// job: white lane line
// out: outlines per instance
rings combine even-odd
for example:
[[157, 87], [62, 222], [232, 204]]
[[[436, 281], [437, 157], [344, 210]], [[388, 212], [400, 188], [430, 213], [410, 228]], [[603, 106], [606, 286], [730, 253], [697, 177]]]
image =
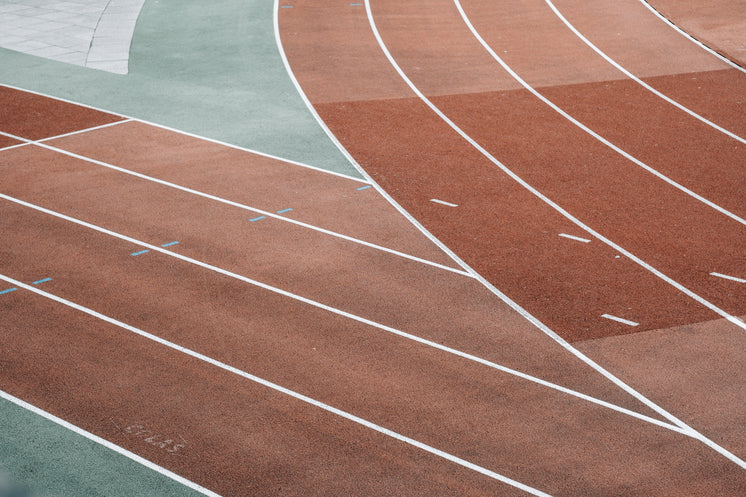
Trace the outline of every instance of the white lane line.
[[551, 0], [545, 0], [545, 2], [553, 11], [556, 15], [577, 37], [615, 68], [640, 85], [660, 98], [716, 130], [742, 143], [746, 144], [746, 139], [720, 126], [688, 108], [654, 88], [640, 79], [618, 63], [592, 43], [569, 22], [552, 2]]
[[591, 240], [571, 235], [563, 233], [561, 233], [557, 236], [573, 240], [584, 243], [589, 243], [592, 241]]
[[382, 196], [403, 216], [425, 236], [468, 273], [475, 277], [474, 271], [469, 268], [455, 253], [433, 235], [418, 221], [408, 212], [387, 192], [375, 181], [355, 159], [332, 132], [320, 116], [302, 88], [290, 66], [282, 42], [279, 26], [279, 0], [274, 0], [274, 16], [273, 20], [276, 44], [287, 73], [294, 85], [298, 94], [304, 102], [309, 111], [329, 138], [353, 166], [376, 190]]
[[[733, 324], [746, 330], [746, 323], [711, 304], [635, 256], [588, 227], [530, 185], [501, 163], [455, 124], [420, 91], [402, 70], [386, 46], [376, 26], [370, 5], [370, 0], [365, 0], [367, 14], [370, 27], [380, 47], [392, 66], [415, 94], [437, 115], [476, 149], [518, 183], [577, 225], [597, 239], [617, 250], [671, 285], [720, 314]], [[703, 443], [742, 468], [746, 469], [746, 462], [692, 428], [672, 414], [643, 395], [575, 348], [559, 335], [512, 300], [450, 251], [463, 267], [471, 272], [487, 288], [563, 347], [622, 389], [670, 421], [688, 432]]]
[[732, 276], [719, 273], [715, 272], [711, 272], [710, 275], [721, 278], [733, 281], [740, 283], [746, 283], [746, 279], [744, 279]]
[[644, 163], [586, 126], [559, 107], [531, 86], [516, 73], [486, 42], [481, 36], [471, 22], [464, 10], [459, 0], [453, 0], [460, 13], [463, 20], [474, 36], [491, 56], [518, 82], [527, 90], [571, 123], [623, 157], [677, 189], [715, 210], [741, 224], [746, 226], [746, 219], [735, 214], [689, 189]]
[[[101, 129], [115, 126], [132, 121], [132, 119], [125, 119], [105, 124], [82, 129], [37, 140], [29, 139], [5, 132], [0, 131], [0, 135], [23, 141], [23, 143], [13, 147], [17, 147], [22, 145], [39, 144], [48, 141], [85, 133]], [[7, 148], [13, 148], [12, 146]]]
[[643, 5], [657, 17], [689, 40], [727, 64], [740, 71], [746, 73], [746, 69], [723, 55], [712, 49], [703, 43], [683, 29], [678, 26], [653, 7], [647, 0], [639, 0]]
[[[39, 408], [5, 392], [0, 389], [0, 397], [20, 407], [57, 424], [69, 430], [130, 459], [139, 464], [183, 485], [204, 495], [212, 497], [221, 497], [220, 495], [205, 488], [170, 471], [142, 457], [72, 424]], [[44, 296], [49, 295], [37, 289], [30, 288], [27, 289]], [[8, 280], [0, 274], [0, 278]]]
[[199, 191], [163, 180], [117, 166], [58, 148], [39, 141], [36, 142], [0, 131], [0, 134], [14, 138], [65, 155], [152, 182], [201, 197], [279, 220], [321, 233], [330, 236], [338, 238], [420, 263], [468, 277], [473, 277], [469, 273], [459, 269], [447, 266], [382, 246], [346, 235], [296, 220], [273, 212], [266, 211]]
[[621, 323], [633, 327], [635, 327], [639, 325], [639, 323], [629, 320], [612, 315], [608, 314], [603, 314], [601, 317]]
[[344, 178], [359, 183], [367, 183], [367, 181], [359, 178], [328, 170], [293, 160], [280, 157], [226, 142], [194, 134], [152, 122], [103, 109], [71, 100], [53, 96], [39, 92], [22, 88], [7, 84], [0, 83], [0, 87], [4, 87], [36, 95], [90, 109], [105, 113], [122, 117], [145, 124], [171, 131], [182, 135], [191, 137], [253, 154], [287, 163], [293, 165], [317, 171], [323, 173]]
[[431, 202], [447, 206], [452, 207], [458, 207], [458, 205], [453, 203], [452, 203], [437, 199], [430, 199]]
[[679, 426], [674, 426], [624, 408], [541, 379], [481, 358], [405, 332], [359, 316], [237, 274], [185, 256], [94, 225], [0, 193], [1, 198], [29, 208], [90, 229], [146, 248], [203, 268], [238, 280], [332, 313], [444, 352], [532, 382], [639, 419], [680, 433], [687, 434], [686, 430], [682, 431]]
[[349, 413], [239, 369], [217, 360], [124, 323], [72, 302], [29, 286], [4, 275], [0, 274], [1, 279], [42, 296], [55, 301], [126, 330], [229, 372], [274, 390], [363, 426], [461, 466], [479, 473], [501, 482], [520, 489], [532, 495], [547, 497], [552, 497], [547, 494], [510, 478], [403, 435]]

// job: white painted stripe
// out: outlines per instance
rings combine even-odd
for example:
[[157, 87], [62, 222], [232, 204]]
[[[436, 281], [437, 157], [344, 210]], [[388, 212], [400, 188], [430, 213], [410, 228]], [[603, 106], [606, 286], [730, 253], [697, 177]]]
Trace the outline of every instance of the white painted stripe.
[[473, 277], [467, 272], [457, 269], [372, 243], [283, 216], [209, 194], [153, 177], [117, 166], [55, 147], [42, 142], [47, 140], [35, 142], [0, 131], [0, 134], [25, 141], [29, 144], [33, 144], [46, 149], [123, 173], [211, 200], [256, 213], [328, 235], [414, 261], [468, 277]]
[[558, 236], [569, 239], [584, 243], [589, 243], [592, 241], [591, 240], [571, 235], [563, 233], [560, 233]]
[[430, 199], [430, 201], [436, 203], [447, 206], [452, 207], [458, 207], [458, 205], [453, 203], [448, 202], [437, 199]]
[[212, 358], [129, 325], [74, 303], [35, 288], [1, 274], [1, 279], [42, 296], [60, 303], [148, 339], [224, 370], [301, 401], [385, 435], [444, 459], [536, 496], [552, 497], [545, 493], [490, 470], [428, 445], [344, 411], [249, 373]]
[[621, 323], [625, 324], [629, 326], [635, 327], [639, 325], [639, 323], [621, 318], [613, 315], [607, 314], [603, 314], [601, 317]]
[[[636, 418], [677, 432], [687, 434], [679, 428], [601, 400], [498, 364], [487, 360], [399, 330], [356, 315], [260, 282], [165, 249], [161, 247], [149, 244], [86, 222], [16, 199], [0, 193], [1, 198], [47, 214], [161, 253], [198, 266], [304, 303], [392, 334], [483, 365], [488, 367], [541, 385]], [[0, 279], [8, 281], [16, 281], [8, 278], [0, 275]]]
[[[0, 148], [0, 151], [6, 151], [27, 146], [32, 142], [22, 142], [22, 143]], [[1, 135], [3, 133], [1, 132], [0, 132]]]
[[746, 283], [746, 279], [744, 279], [719, 273], [715, 272], [711, 272], [710, 275], [729, 280], [741, 283]]
[[[735, 325], [746, 330], [746, 324], [711, 304], [635, 256], [612, 242], [582, 223], [510, 170], [477, 143], [446, 116], [415, 86], [398, 65], [383, 41], [374, 21], [369, 0], [365, 0], [366, 11], [371, 29], [380, 47], [393, 67], [412, 90], [428, 107], [453, 129], [494, 164], [521, 185], [577, 225], [596, 238], [617, 250], [665, 281], [696, 300], [702, 300], [707, 307], [713, 309]], [[746, 470], [746, 462], [736, 456], [695, 430], [679, 419], [628, 385], [574, 347], [547, 326], [524, 309], [453, 254], [464, 268], [469, 270], [487, 288], [563, 347], [622, 389], [670, 421], [688, 432], [700, 441]], [[460, 11], [461, 6], [457, 3]]]
[[462, 18], [474, 36], [488, 53], [518, 82], [527, 90], [571, 123], [631, 162], [677, 189], [715, 210], [741, 224], [746, 226], [746, 220], [696, 193], [680, 184], [644, 163], [586, 126], [559, 107], [531, 86], [516, 73], [486, 42], [481, 36], [471, 22], [463, 9], [459, 0], [453, 0], [460, 13]]
[[545, 2], [553, 11], [556, 15], [576, 36], [611, 65], [644, 88], [674, 106], [716, 130], [742, 143], [746, 144], [746, 140], [738, 135], [720, 126], [700, 115], [659, 91], [643, 81], [618, 63], [601, 50], [583, 35], [570, 23], [550, 0], [545, 0]]
[[741, 67], [740, 65], [712, 49], [694, 37], [657, 11], [647, 0], [639, 0], [643, 5], [657, 17], [689, 40], [727, 64], [733, 68], [746, 73], [746, 68]]
[[297, 166], [315, 170], [319, 172], [345, 178], [358, 183], [368, 183], [365, 180], [303, 163], [269, 154], [256, 150], [225, 142], [199, 135], [190, 133], [153, 122], [114, 112], [78, 102], [7, 84], [0, 83], [0, 86], [40, 96], [94, 110], [123, 117], [129, 120], [134, 121], [168, 130], [176, 133], [214, 143], [235, 149], [276, 160]]
[[279, 0], [274, 0], [274, 28], [277, 47], [288, 75], [296, 88], [296, 90], [319, 125], [340, 151], [363, 177], [398, 211], [416, 228], [468, 273], [476, 277], [476, 273], [470, 268], [450, 249], [433, 235], [407, 211], [367, 173], [331, 131], [315, 109], [300, 85], [291, 68], [282, 44], [279, 27]]
[[[55, 423], [73, 432], [128, 458], [139, 464], [202, 494], [212, 497], [220, 497], [220, 495], [205, 488], [170, 471], [146, 459], [85, 430], [5, 392], [0, 389], [0, 397], [18, 406]], [[45, 293], [35, 289], [26, 288], [42, 295]], [[0, 274], [0, 278], [4, 278]]]
[[48, 141], [67, 137], [89, 132], [115, 126], [134, 121], [130, 118], [126, 118], [121, 120], [114, 122], [92, 127], [79, 130], [50, 137], [42, 139], [35, 141], [35, 143], [40, 143]]

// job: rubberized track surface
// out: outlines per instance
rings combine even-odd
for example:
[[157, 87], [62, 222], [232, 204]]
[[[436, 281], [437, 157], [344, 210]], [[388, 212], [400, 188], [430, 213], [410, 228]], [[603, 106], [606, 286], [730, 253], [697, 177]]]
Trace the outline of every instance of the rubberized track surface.
[[[745, 126], [739, 106], [746, 75], [697, 47], [632, 0], [606, 5], [624, 12], [627, 26], [648, 26], [634, 43], [618, 43], [620, 29], [601, 29], [598, 15], [569, 0], [553, 3], [607, 55], [692, 113], [665, 101], [612, 66], [573, 34], [545, 2], [411, 1], [377, 0], [363, 4], [309, 0], [285, 2], [278, 11], [279, 36], [294, 76], [323, 122], [376, 183], [464, 263], [460, 264], [409, 221], [370, 183], [164, 129], [155, 125], [0, 86], [0, 316], [2, 390], [221, 495], [745, 495], [744, 381], [746, 278], [744, 207]], [[659, 58], [668, 49], [680, 54], [675, 60]]]

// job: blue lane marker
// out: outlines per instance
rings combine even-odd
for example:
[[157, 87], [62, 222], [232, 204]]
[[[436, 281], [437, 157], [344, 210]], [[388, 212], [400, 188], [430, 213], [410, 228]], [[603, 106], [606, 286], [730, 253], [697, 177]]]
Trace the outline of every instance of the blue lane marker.
[[351, 3], [350, 6], [361, 6], [364, 4], [356, 3]]
[[281, 214], [292, 211], [294, 209], [290, 208], [286, 208], [288, 209], [285, 209], [277, 211], [277, 214]]
[[284, 9], [289, 8], [293, 8], [293, 6], [285, 5], [280, 7]]
[[17, 290], [17, 288], [11, 288], [6, 290], [0, 291], [0, 295], [6, 294]]
[[52, 280], [52, 278], [46, 278], [39, 280], [32, 283], [34, 285], [36, 285], [47, 282]]
[[266, 218], [266, 216], [261, 216], [248, 220], [251, 222], [255, 222]]
[[168, 247], [179, 244], [179, 241], [174, 241], [161, 245], [161, 247]]
[[372, 185], [368, 185], [364, 186], [357, 188], [358, 192], [359, 191], [367, 189], [372, 188]]
[[137, 252], [131, 253], [131, 256], [136, 256], [144, 254], [150, 251], [148, 250], [142, 250]]

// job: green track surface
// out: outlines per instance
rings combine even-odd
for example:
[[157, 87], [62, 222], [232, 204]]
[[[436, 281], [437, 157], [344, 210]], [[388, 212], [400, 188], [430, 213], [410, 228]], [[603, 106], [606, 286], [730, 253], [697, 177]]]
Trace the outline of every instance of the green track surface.
[[240, 146], [353, 176], [360, 177], [323, 131], [306, 106], [286, 72], [275, 39], [273, 24], [273, 2], [269, 0], [222, 0], [218, 2], [206, 2], [202, 0], [146, 0], [138, 20], [131, 46], [128, 75], [118, 75], [0, 49], [0, 82], [116, 112]]
[[0, 484], [0, 497], [126, 497], [199, 496], [203, 495], [89, 439], [6, 400], [0, 398]]

